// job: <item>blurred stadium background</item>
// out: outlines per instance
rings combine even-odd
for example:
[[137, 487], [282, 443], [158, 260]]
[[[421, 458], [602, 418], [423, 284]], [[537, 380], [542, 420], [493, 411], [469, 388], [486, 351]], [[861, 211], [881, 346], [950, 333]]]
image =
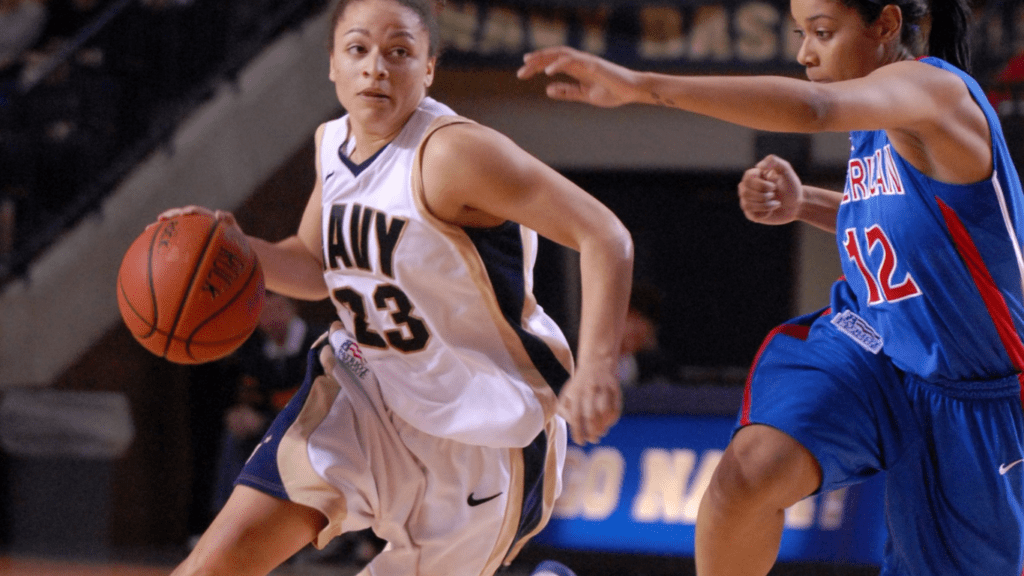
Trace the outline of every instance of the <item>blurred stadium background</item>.
[[[203, 371], [167, 363], [147, 354], [121, 325], [113, 292], [117, 268], [130, 241], [164, 209], [191, 203], [234, 211], [246, 231], [275, 240], [294, 230], [313, 182], [312, 135], [317, 124], [341, 114], [326, 72], [327, 0], [31, 0], [49, 15], [26, 48], [0, 64], [0, 571], [5, 574], [84, 573], [155, 573], [178, 560], [209, 519], [205, 506], [227, 387]], [[849, 141], [844, 134], [807, 136], [758, 133], [684, 113], [635, 107], [604, 111], [546, 100], [540, 82], [518, 82], [513, 76], [523, 51], [565, 42], [631, 66], [670, 72], [773, 73], [801, 76], [784, 1], [776, 0], [449, 0], [441, 11], [444, 51], [432, 94], [461, 113], [499, 130], [606, 202], [635, 233], [637, 279], [660, 293], [660, 345], [665, 367], [656, 382], [627, 390], [626, 416], [600, 446], [570, 449], [566, 493], [550, 526], [527, 548], [510, 571], [523, 571], [545, 556], [563, 559], [582, 575], [692, 573], [693, 518], [707, 477], [728, 438], [747, 367], [763, 337], [777, 322], [822, 306], [839, 269], [832, 237], [802, 226], [768, 228], [744, 221], [733, 192], [743, 170], [769, 151], [790, 159], [810, 183], [841, 187]], [[871, 482], [852, 491], [818, 496], [791, 508], [777, 574], [875, 574], [883, 541], [880, 488]], [[1024, 6], [1013, 0], [988, 0], [977, 5], [975, 72], [999, 108], [1019, 166], [1024, 162]], [[573, 338], [579, 290], [571, 253], [544, 243], [538, 267], [537, 297]], [[346, 573], [348, 563], [308, 555], [281, 569], [281, 574]], [[303, 316], [325, 320], [333, 311], [319, 302], [302, 307]], [[84, 567], [58, 563], [68, 558], [84, 562]]]

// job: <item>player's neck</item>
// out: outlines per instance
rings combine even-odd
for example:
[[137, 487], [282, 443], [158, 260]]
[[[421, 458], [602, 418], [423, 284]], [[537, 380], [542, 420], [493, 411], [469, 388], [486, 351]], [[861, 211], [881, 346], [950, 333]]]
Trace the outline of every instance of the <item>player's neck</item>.
[[408, 119], [398, 126], [384, 130], [373, 130], [352, 121], [350, 116], [347, 137], [341, 149], [353, 163], [359, 164], [372, 157], [400, 134]]

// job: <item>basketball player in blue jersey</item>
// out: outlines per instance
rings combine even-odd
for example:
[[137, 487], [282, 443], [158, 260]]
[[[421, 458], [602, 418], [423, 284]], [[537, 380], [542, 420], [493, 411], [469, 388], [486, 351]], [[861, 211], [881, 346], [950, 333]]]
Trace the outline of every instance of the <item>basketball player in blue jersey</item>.
[[[174, 575], [265, 575], [311, 541], [321, 547], [341, 533], [371, 528], [389, 544], [363, 571], [374, 576], [488, 576], [513, 559], [528, 539], [546, 524], [560, 489], [568, 426], [579, 443], [597, 441], [618, 418], [621, 406], [616, 370], [632, 279], [632, 240], [621, 222], [601, 203], [496, 132], [461, 117], [426, 94], [434, 76], [438, 35], [434, 0], [341, 0], [332, 14], [329, 75], [346, 115], [321, 126], [315, 133], [317, 181], [295, 235], [278, 243], [249, 238], [262, 264], [268, 289], [297, 299], [332, 299], [340, 318], [311, 353], [306, 383], [280, 414], [250, 458], [226, 504]], [[579, 252], [582, 295], [576, 366], [565, 337], [534, 299], [532, 274], [539, 234]], [[545, 574], [571, 575], [562, 565], [544, 564]], [[216, 213], [229, 225], [238, 226], [229, 213]], [[166, 211], [165, 217], [200, 207]]]
[[[845, 276], [833, 286], [830, 308], [780, 326], [765, 341], [753, 364], [737, 429], [701, 503], [696, 530], [696, 567], [700, 576], [765, 575], [776, 561], [786, 508], [812, 493], [853, 484], [885, 470], [887, 527], [883, 575], [1020, 575], [1024, 556], [1024, 418], [1021, 411], [1024, 364], [1021, 245], [1024, 240], [1024, 196], [997, 117], [978, 84], [968, 74], [968, 7], [960, 0], [791, 0], [791, 11], [808, 80], [780, 77], [675, 76], [636, 72], [568, 48], [545, 49], [526, 55], [519, 76], [567, 74], [575, 81], [555, 81], [546, 88], [550, 97], [602, 106], [642, 103], [674, 107], [760, 130], [805, 133], [848, 130], [852, 146], [844, 191], [834, 191], [803, 185], [787, 161], [771, 155], [746, 172], [739, 185], [739, 203], [749, 220], [775, 226], [799, 220], [835, 233]], [[915, 58], [920, 23], [929, 19], [928, 57]]]

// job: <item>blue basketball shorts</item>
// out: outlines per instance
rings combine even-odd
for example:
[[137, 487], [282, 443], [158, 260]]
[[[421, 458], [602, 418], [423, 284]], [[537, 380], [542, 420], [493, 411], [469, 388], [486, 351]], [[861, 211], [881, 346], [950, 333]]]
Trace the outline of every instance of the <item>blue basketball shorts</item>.
[[823, 474], [821, 492], [860, 482], [878, 473], [885, 473], [885, 514], [888, 531], [882, 575], [991, 575], [1020, 576], [1024, 562], [1024, 416], [1021, 404], [1021, 384], [1016, 375], [996, 380], [965, 383], [929, 382], [898, 370], [879, 348], [869, 325], [858, 325], [855, 313], [834, 307], [784, 323], [768, 336], [754, 362], [737, 425], [762, 424], [777, 428], [799, 441], [817, 458]]

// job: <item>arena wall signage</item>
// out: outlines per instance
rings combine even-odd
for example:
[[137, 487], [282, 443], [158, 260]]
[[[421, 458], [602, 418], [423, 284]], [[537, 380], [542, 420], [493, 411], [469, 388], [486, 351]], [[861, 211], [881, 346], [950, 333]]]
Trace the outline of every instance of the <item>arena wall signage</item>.
[[[699, 502], [729, 438], [734, 422], [733, 417], [672, 415], [654, 416], [625, 415], [600, 444], [584, 448], [571, 444], [567, 456], [564, 489], [549, 525], [535, 539], [537, 543], [578, 550], [692, 557], [695, 523]], [[807, 498], [787, 510], [785, 526], [779, 561], [824, 562], [870, 565], [880, 565], [885, 540], [881, 475], [864, 484]]]
[[[627, 66], [692, 71], [747, 71], [752, 68], [763, 73], [790, 73], [802, 75], [802, 67], [794, 62], [799, 43], [789, 16], [789, 0], [448, 0], [440, 15], [445, 61], [452, 64], [516, 66], [523, 53], [542, 46], [566, 44], [603, 56]], [[980, 68], [996, 68], [1024, 48], [1024, 4], [1014, 0], [988, 2], [979, 15], [979, 29], [976, 59]]]

